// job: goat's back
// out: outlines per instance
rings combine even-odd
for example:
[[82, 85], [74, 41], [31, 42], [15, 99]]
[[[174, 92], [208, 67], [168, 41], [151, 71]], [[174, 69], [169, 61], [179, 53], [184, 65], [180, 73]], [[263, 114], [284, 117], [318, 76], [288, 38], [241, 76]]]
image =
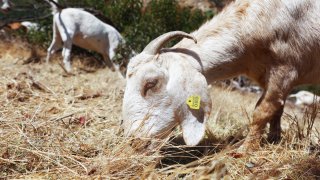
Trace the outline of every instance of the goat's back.
[[59, 32], [58, 32], [62, 38], [63, 42], [69, 38], [72, 38], [72, 42], [76, 45], [86, 49], [94, 50], [102, 54], [109, 51], [109, 48], [112, 47], [117, 46], [122, 39], [120, 33], [113, 27], [109, 25], [104, 23], [93, 15], [81, 9], [73, 8], [67, 8], [54, 15], [54, 22]]
[[261, 70], [271, 68], [278, 66], [287, 66], [288, 70], [296, 72], [296, 84], [320, 83], [320, 7], [320, 0], [257, 0], [251, 1], [245, 0], [243, 1], [236, 1], [235, 5], [238, 8], [234, 8], [239, 19], [238, 28], [237, 32], [242, 43], [251, 58], [247, 58], [247, 64], [250, 70], [255, 72], [247, 73], [257, 75], [261, 77], [264, 72], [258, 72], [257, 68]]
[[55, 22], [61, 24], [61, 25], [66, 27], [66, 28], [75, 32], [80, 32], [83, 34], [92, 35], [90, 36], [100, 35], [104, 33], [113, 33], [118, 31], [113, 27], [109, 25], [104, 23], [93, 15], [81, 9], [75, 8], [65, 8], [67, 9], [63, 9], [60, 13], [55, 14], [54, 18]]

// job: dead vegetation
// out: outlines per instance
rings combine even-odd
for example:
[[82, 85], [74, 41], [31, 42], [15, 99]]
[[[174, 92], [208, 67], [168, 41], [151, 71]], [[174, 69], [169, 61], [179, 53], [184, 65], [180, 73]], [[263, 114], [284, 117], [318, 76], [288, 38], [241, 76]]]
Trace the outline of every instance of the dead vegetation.
[[288, 107], [282, 121], [283, 131], [283, 140], [278, 144], [263, 143], [261, 148], [247, 156], [235, 153], [234, 149], [242, 140], [246, 133], [253, 109], [258, 97], [253, 94], [243, 94], [213, 86], [210, 91], [213, 102], [213, 110], [209, 124], [207, 136], [201, 145], [194, 147], [187, 147], [181, 143], [178, 129], [175, 133], [176, 137], [161, 148], [157, 147], [146, 149], [144, 143], [132, 144], [134, 140], [124, 138], [119, 125], [121, 121], [121, 108], [124, 84], [116, 74], [107, 69], [97, 69], [93, 67], [91, 73], [81, 70], [85, 63], [74, 57], [75, 76], [66, 75], [56, 60], [48, 64], [42, 63], [34, 63], [22, 64], [31, 51], [24, 45], [19, 43], [0, 42], [0, 105], [0, 179], [7, 179], [19, 178], [24, 179], [93, 179], [101, 178], [114, 179], [265, 179], [320, 179], [319, 119], [320, 107], [315, 105], [305, 110]]

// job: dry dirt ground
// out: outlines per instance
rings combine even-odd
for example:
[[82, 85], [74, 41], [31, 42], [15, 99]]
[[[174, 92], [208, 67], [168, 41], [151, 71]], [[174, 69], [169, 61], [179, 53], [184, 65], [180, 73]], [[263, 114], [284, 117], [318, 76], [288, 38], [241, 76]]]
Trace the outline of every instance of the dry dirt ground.
[[[0, 179], [151, 179], [320, 179], [319, 130], [319, 120], [311, 127], [313, 121], [320, 113], [316, 106], [307, 109], [303, 108], [287, 107], [282, 123], [283, 130], [282, 134], [283, 140], [278, 144], [270, 144], [264, 141], [261, 148], [245, 156], [235, 153], [234, 149], [245, 136], [258, 95], [231, 91], [220, 87], [213, 86], [210, 90], [213, 103], [213, 111], [208, 124], [207, 137], [199, 147], [185, 147], [179, 140], [179, 129], [173, 134], [178, 137], [164, 144], [163, 148], [146, 149], [144, 143], [132, 143], [136, 141], [123, 136], [119, 126], [121, 119], [121, 108], [124, 83], [117, 75], [106, 68], [101, 68], [94, 71], [84, 70], [86, 59], [75, 57], [73, 62], [75, 75], [67, 76], [58, 64], [61, 60], [60, 54], [48, 64], [44, 63], [22, 63], [31, 55], [29, 46], [19, 41], [15, 41], [15, 45], [10, 42], [0, 42]], [[39, 50], [40, 58], [44, 60], [45, 52]]]

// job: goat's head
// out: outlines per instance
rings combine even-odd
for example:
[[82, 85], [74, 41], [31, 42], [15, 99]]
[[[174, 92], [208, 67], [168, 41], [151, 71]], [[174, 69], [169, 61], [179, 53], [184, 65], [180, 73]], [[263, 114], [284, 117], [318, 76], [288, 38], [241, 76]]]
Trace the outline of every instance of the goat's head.
[[1, 11], [4, 12], [8, 12], [10, 10], [11, 6], [10, 2], [8, 1], [10, 0], [2, 0], [3, 3], [1, 7]]
[[192, 35], [179, 31], [165, 33], [149, 43], [141, 53], [131, 59], [128, 66], [127, 77], [127, 82], [123, 102], [123, 125], [125, 136], [146, 137], [152, 137], [163, 138], [167, 136], [175, 126], [180, 125], [182, 130], [183, 136], [187, 145], [197, 145], [204, 135], [205, 131], [205, 124], [206, 120], [209, 116], [211, 109], [211, 99], [207, 90], [207, 83], [205, 77], [188, 62], [188, 58], [194, 58], [183, 53], [173, 52], [166, 52], [160, 53], [161, 47], [173, 38], [179, 37], [184, 37], [196, 41]]

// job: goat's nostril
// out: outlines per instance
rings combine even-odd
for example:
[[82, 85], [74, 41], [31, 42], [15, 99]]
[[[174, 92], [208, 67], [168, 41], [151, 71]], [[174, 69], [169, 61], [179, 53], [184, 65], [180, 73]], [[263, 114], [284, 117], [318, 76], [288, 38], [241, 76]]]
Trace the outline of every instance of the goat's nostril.
[[123, 125], [123, 118], [120, 122], [120, 125]]

